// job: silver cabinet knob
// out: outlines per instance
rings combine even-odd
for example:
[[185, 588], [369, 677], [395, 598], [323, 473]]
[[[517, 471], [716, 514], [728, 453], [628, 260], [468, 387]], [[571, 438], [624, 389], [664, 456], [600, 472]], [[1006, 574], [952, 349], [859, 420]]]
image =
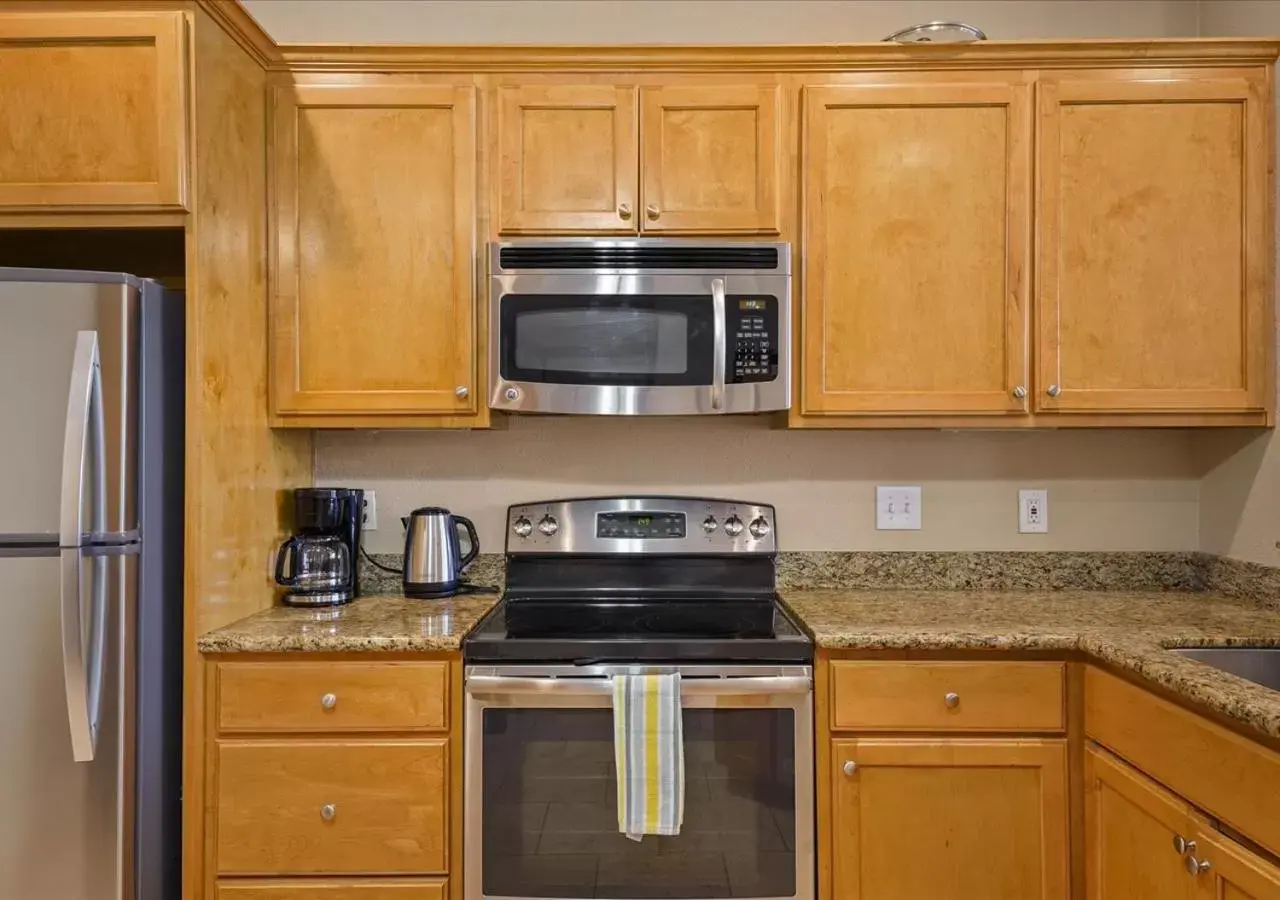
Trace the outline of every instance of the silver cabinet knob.
[[1025, 387], [1019, 384], [1012, 389], [1012, 396], [1017, 399], [1023, 399], [1028, 395]]
[[1194, 855], [1187, 855], [1184, 863], [1187, 873], [1193, 876], [1197, 876], [1211, 869], [1212, 865], [1209, 861], [1197, 859]]
[[460, 385], [455, 388], [455, 395], [459, 398], [466, 398], [469, 394], [469, 389], [465, 386]]
[[648, 219], [656, 221], [660, 216], [660, 208], [655, 204], [648, 204], [646, 207], [646, 212]]
[[857, 767], [855, 762], [851, 760], [846, 760], [843, 765], [842, 769], [846, 776], [852, 776], [855, 772]]
[[620, 218], [624, 220], [630, 220], [632, 213], [632, 209], [629, 203], [622, 203], [618, 205], [617, 211]]
[[1045, 392], [1051, 397], [1057, 397], [1061, 392], [1060, 386], [1056, 384], [1050, 384]]
[[1186, 855], [1195, 852], [1197, 846], [1195, 840], [1186, 840], [1182, 835], [1175, 834], [1173, 840], [1173, 845], [1176, 852], [1180, 855]]
[[321, 818], [325, 821], [333, 821], [336, 816], [336, 806], [333, 804], [326, 804], [321, 807], [320, 812]]
[[336, 707], [337, 699], [336, 695], [332, 693], [327, 693], [322, 696], [321, 701], [322, 708], [325, 710], [332, 710]]
[[944, 702], [947, 707], [951, 709], [957, 708], [960, 701], [959, 693], [949, 692], [944, 695]]

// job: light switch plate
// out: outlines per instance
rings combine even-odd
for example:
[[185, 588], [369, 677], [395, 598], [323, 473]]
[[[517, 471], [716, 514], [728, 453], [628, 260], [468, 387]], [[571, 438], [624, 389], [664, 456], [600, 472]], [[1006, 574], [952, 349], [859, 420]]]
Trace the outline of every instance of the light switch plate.
[[1019, 533], [1047, 533], [1049, 529], [1048, 517], [1047, 490], [1043, 489], [1024, 489], [1018, 491], [1019, 507]]
[[876, 486], [876, 526], [878, 530], [920, 530], [922, 526], [922, 490], [920, 486]]

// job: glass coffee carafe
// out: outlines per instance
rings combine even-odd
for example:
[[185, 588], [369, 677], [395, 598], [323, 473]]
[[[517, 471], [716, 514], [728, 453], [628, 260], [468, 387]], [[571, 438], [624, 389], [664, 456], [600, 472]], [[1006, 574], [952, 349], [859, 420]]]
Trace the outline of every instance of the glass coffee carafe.
[[313, 606], [331, 605], [349, 602], [353, 598], [352, 559], [348, 543], [340, 536], [333, 534], [294, 535], [283, 543], [277, 553], [275, 579], [277, 583], [289, 589], [283, 601], [290, 605]]

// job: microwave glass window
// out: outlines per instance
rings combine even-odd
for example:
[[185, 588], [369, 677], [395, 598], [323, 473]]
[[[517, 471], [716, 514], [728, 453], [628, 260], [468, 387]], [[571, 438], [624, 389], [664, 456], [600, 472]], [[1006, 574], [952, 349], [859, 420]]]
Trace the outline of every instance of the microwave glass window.
[[636, 843], [618, 832], [612, 709], [486, 709], [483, 715], [482, 883], [485, 897], [645, 899], [775, 898], [795, 896], [797, 871], [794, 712], [776, 709], [686, 709], [683, 714], [686, 784], [684, 822], [678, 836], [646, 836]]
[[515, 320], [515, 363], [521, 369], [596, 374], [636, 375], [641, 374], [679, 375], [688, 369], [689, 316], [675, 311], [599, 307], [558, 310], [535, 310], [518, 314]]

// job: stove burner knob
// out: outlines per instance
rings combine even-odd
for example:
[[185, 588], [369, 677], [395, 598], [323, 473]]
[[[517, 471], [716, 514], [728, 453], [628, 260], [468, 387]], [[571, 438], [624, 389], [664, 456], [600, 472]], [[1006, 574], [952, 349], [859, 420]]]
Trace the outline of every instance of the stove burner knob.
[[548, 514], [541, 519], [538, 524], [538, 530], [545, 536], [550, 537], [556, 534], [558, 530], [558, 522], [554, 517]]
[[724, 521], [724, 527], [725, 533], [731, 537], [736, 537], [742, 532], [744, 527], [741, 519], [736, 515], [732, 515]]
[[718, 523], [714, 516], [709, 515], [702, 521], [702, 527], [705, 533], [710, 534], [716, 531]]
[[513, 523], [512, 527], [515, 534], [522, 538], [526, 538], [532, 533], [533, 527], [532, 523], [527, 517], [521, 516]]
[[756, 518], [751, 521], [749, 528], [750, 533], [754, 538], [759, 539], [766, 537], [771, 532], [771, 527], [767, 519], [762, 516]]

